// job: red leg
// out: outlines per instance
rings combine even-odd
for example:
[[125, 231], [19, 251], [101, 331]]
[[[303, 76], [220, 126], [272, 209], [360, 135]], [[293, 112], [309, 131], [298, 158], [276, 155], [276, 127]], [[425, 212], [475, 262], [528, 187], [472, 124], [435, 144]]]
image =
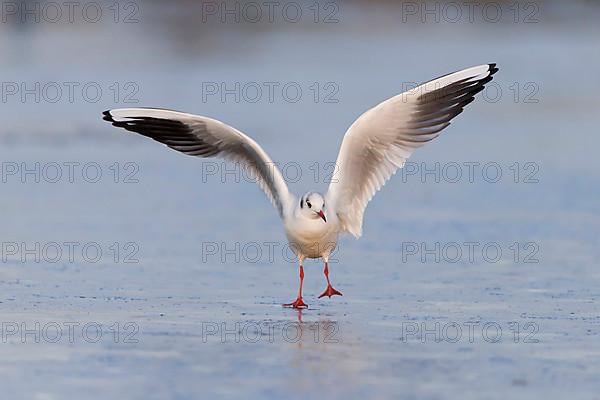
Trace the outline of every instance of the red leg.
[[334, 289], [330, 283], [329, 277], [328, 264], [326, 261], [325, 264], [324, 273], [327, 280], [327, 286], [326, 290], [318, 297], [321, 298], [327, 295], [330, 299], [332, 295], [338, 295], [342, 296], [342, 293], [335, 289]]
[[302, 288], [303, 284], [304, 274], [303, 266], [301, 264], [300, 267], [300, 283], [299, 288], [298, 295], [297, 299], [293, 302], [291, 303], [283, 304], [284, 307], [303, 308], [308, 308], [308, 305], [303, 302], [302, 297]]

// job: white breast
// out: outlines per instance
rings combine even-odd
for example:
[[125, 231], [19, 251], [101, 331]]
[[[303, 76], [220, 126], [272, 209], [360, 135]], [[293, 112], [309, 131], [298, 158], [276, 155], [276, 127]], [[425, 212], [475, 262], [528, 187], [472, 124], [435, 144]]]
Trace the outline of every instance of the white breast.
[[339, 229], [339, 222], [336, 216], [332, 213], [334, 215], [328, 215], [327, 223], [320, 219], [309, 219], [300, 217], [292, 216], [285, 223], [285, 229], [290, 247], [299, 258], [313, 258], [328, 257], [336, 247]]

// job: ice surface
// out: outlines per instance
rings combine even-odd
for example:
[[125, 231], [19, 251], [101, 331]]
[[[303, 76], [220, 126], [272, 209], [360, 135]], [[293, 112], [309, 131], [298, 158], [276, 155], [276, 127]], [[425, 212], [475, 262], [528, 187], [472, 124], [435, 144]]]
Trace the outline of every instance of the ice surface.
[[[441, 24], [409, 26], [390, 19], [390, 11], [380, 5], [370, 14], [349, 6], [346, 20], [320, 31], [298, 28], [281, 35], [282, 26], [272, 31], [217, 30], [213, 37], [182, 44], [172, 27], [162, 36], [151, 18], [130, 26], [85, 27], [77, 39], [58, 30], [14, 32], [8, 26], [2, 48], [8, 55], [3, 81], [96, 81], [106, 88], [113, 82], [135, 81], [139, 86], [139, 105], [175, 108], [221, 118], [254, 136], [277, 162], [299, 165], [303, 176], [290, 186], [297, 192], [326, 189], [324, 162], [333, 162], [344, 130], [361, 111], [400, 91], [404, 82], [418, 82], [473, 64], [496, 61], [501, 69], [495, 80], [505, 93], [497, 103], [478, 98], [434, 143], [418, 151], [411, 161], [418, 170], [458, 163], [466, 174], [465, 162], [498, 163], [504, 176], [491, 184], [478, 172], [471, 184], [465, 175], [458, 183], [399, 173], [369, 205], [362, 239], [343, 238], [330, 268], [332, 282], [345, 296], [318, 300], [325, 283], [320, 262], [306, 262], [305, 300], [311, 307], [302, 313], [279, 306], [295, 298], [298, 271], [284, 251], [286, 240], [275, 212], [254, 183], [207, 174], [209, 164], [221, 173], [224, 163], [187, 158], [144, 139], [118, 131], [102, 122], [99, 114], [108, 107], [129, 106], [105, 97], [100, 103], [41, 103], [8, 101], [1, 106], [0, 158], [3, 168], [60, 165], [77, 161], [73, 184], [64, 176], [56, 183], [8, 174], [0, 184], [2, 260], [0, 274], [2, 329], [0, 349], [0, 385], [3, 398], [41, 399], [341, 398], [488, 399], [523, 398], [594, 398], [600, 389], [599, 230], [598, 87], [598, 25], [585, 20], [553, 20], [550, 8], [539, 24]], [[314, 82], [336, 82], [339, 103], [287, 102], [202, 101], [202, 82], [296, 81], [306, 89]], [[455, 244], [464, 252], [471, 241], [480, 244], [472, 261], [464, 254], [454, 263], [452, 253], [407, 255], [408, 245], [425, 243], [426, 249]], [[511, 85], [537, 84], [536, 103], [514, 102]], [[65, 252], [56, 263], [50, 262], [53, 243], [65, 251], [67, 243], [79, 243], [71, 260]], [[103, 175], [96, 184], [81, 175], [85, 163], [97, 163]], [[485, 258], [480, 247], [494, 243], [503, 251], [497, 262]], [[38, 263], [22, 249], [38, 243], [48, 251]], [[139, 39], [139, 46], [113, 47], [118, 34]], [[103, 250], [99, 261], [81, 252], [84, 244]], [[27, 39], [36, 51], [29, 53], [19, 47]], [[41, 51], [50, 42], [59, 54]], [[386, 29], [371, 23], [381, 17]], [[53, 344], [58, 325], [63, 333]], [[314, 178], [314, 162], [322, 175]]]

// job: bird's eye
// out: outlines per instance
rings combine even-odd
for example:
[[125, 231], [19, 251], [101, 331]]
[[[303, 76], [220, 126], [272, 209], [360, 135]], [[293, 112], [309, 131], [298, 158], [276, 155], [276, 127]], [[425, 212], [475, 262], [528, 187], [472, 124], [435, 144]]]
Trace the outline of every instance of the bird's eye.
[[310, 209], [312, 207], [310, 202], [306, 201], [306, 203]]

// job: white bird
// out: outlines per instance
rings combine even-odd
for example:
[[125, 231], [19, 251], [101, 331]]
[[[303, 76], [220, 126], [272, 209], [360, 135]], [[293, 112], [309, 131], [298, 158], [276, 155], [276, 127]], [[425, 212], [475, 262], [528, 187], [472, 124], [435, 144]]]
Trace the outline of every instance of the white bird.
[[333, 288], [329, 280], [328, 258], [337, 245], [338, 235], [347, 232], [358, 238], [362, 235], [363, 214], [368, 203], [374, 195], [406, 161], [414, 150], [436, 138], [477, 94], [498, 70], [494, 63], [469, 68], [437, 78], [389, 99], [362, 114], [345, 133], [336, 163], [336, 173], [325, 195], [309, 191], [299, 199], [291, 193], [281, 173], [264, 150], [252, 139], [240, 131], [215, 119], [164, 109], [142, 108], [115, 109], [104, 112], [104, 119], [116, 126], [151, 138], [187, 155], [203, 157], [221, 156], [246, 167], [257, 177], [257, 182], [280, 214], [290, 246], [299, 261], [300, 281], [297, 300], [284, 306], [299, 308], [308, 308], [302, 297], [303, 265], [304, 258], [322, 258], [325, 264], [324, 273], [327, 280], [327, 288], [319, 297], [343, 294]]

